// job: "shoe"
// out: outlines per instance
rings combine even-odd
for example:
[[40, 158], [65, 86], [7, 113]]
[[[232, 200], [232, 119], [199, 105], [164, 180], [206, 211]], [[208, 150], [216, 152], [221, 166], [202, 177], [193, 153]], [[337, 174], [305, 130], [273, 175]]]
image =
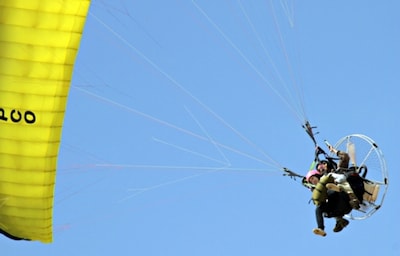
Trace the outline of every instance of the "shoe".
[[317, 235], [319, 235], [325, 237], [326, 235], [326, 233], [323, 229], [319, 228], [315, 228], [314, 230], [313, 228], [313, 233]]
[[349, 223], [349, 221], [345, 219], [341, 218], [339, 218], [338, 220], [337, 218], [336, 224], [333, 230], [333, 232], [339, 232], [343, 230], [343, 228], [345, 228]]
[[358, 199], [355, 195], [354, 193], [349, 193], [348, 195], [350, 200], [349, 201], [350, 206], [354, 209], [359, 209], [360, 207], [360, 203]]
[[341, 190], [341, 188], [335, 184], [333, 183], [328, 183], [327, 182], [326, 187], [328, 190], [332, 190], [338, 192], [342, 191]]

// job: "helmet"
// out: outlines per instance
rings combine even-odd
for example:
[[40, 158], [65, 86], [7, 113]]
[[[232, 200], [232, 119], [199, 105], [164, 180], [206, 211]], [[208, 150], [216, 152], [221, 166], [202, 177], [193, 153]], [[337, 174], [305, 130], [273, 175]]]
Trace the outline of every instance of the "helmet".
[[327, 167], [327, 169], [323, 172], [327, 171], [325, 172], [330, 172], [333, 170], [331, 169], [336, 169], [337, 167], [336, 163], [332, 161], [324, 160], [319, 161], [316, 165], [315, 168], [318, 170], [319, 165], [325, 163]]
[[307, 173], [306, 177], [306, 181], [309, 182], [310, 182], [309, 179], [313, 176], [318, 176], [318, 177], [322, 176], [320, 172], [317, 170], [311, 170]]

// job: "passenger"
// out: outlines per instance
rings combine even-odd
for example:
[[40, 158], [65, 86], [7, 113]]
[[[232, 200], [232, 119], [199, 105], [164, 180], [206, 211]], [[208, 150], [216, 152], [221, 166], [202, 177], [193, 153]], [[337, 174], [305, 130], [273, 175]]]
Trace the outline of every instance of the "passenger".
[[312, 196], [312, 200], [316, 206], [315, 215], [316, 213], [317, 228], [313, 229], [313, 233], [317, 235], [326, 236], [325, 228], [324, 223], [324, 216], [329, 217], [335, 217], [336, 221], [336, 224], [333, 230], [335, 232], [340, 232], [345, 227], [349, 224], [349, 221], [343, 218], [344, 215], [349, 213], [352, 209], [348, 202], [348, 195], [344, 192], [338, 192], [326, 189], [326, 184], [333, 182], [333, 177], [330, 175], [323, 175], [317, 170], [312, 170], [307, 173], [306, 177], [306, 181], [314, 185]]

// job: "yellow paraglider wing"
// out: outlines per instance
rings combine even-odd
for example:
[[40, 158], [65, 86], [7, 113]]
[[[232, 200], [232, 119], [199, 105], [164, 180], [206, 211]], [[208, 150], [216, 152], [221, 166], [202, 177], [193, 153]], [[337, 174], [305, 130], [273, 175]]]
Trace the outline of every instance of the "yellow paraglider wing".
[[0, 0], [0, 232], [12, 238], [18, 238], [48, 242], [52, 242], [52, 215], [56, 165], [64, 115], [73, 67], [90, 2], [89, 0]]

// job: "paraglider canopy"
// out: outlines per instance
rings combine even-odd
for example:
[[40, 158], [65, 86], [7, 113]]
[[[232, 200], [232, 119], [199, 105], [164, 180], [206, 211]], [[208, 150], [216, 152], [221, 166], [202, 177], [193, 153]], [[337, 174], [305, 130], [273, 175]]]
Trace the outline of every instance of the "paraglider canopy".
[[64, 114], [74, 62], [89, 5], [89, 0], [66, 0], [62, 1], [42, 0], [32, 0], [28, 1], [1, 1], [0, 6], [0, 123], [0, 232], [10, 238], [14, 239], [37, 240], [44, 242], [52, 242], [52, 213], [57, 157], [60, 140]]

